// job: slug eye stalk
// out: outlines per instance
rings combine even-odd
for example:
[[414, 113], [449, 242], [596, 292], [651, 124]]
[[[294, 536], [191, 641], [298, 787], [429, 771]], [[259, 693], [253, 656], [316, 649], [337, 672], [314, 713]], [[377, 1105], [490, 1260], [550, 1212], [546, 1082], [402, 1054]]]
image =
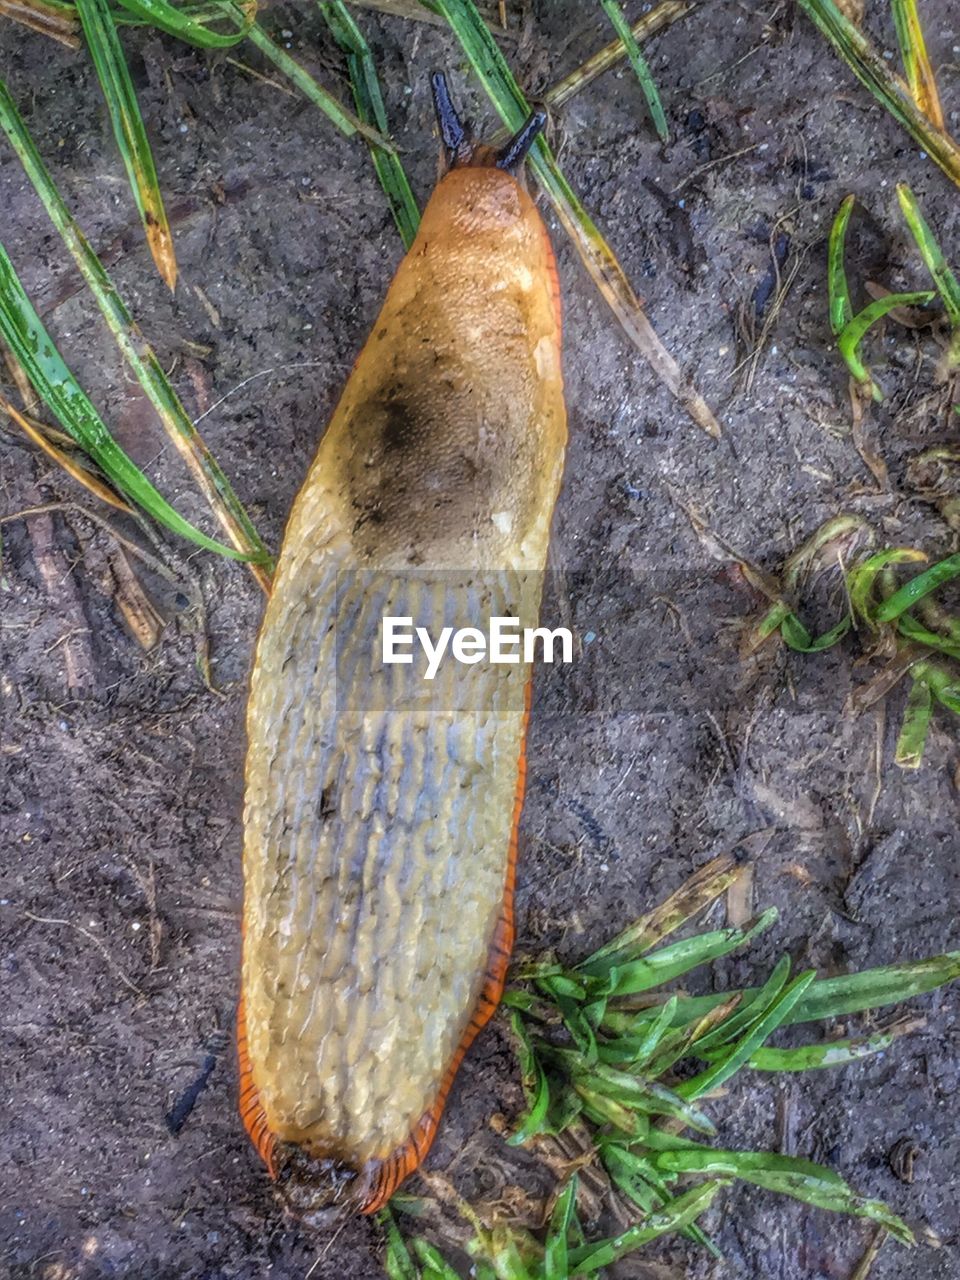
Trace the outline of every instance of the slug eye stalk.
[[449, 168], [471, 165], [495, 167], [516, 175], [531, 147], [546, 123], [546, 113], [541, 109], [534, 110], [514, 136], [497, 152], [486, 146], [474, 146], [469, 127], [464, 125], [452, 101], [444, 72], [437, 72], [431, 74], [431, 86], [436, 114]]
[[519, 168], [534, 142], [544, 128], [546, 121], [546, 113], [538, 108], [532, 112], [521, 128], [497, 155], [496, 167], [512, 172]]
[[431, 85], [435, 110], [449, 165], [453, 167], [458, 161], [468, 161], [472, 149], [468, 134], [451, 99], [444, 72], [434, 72], [431, 77]]

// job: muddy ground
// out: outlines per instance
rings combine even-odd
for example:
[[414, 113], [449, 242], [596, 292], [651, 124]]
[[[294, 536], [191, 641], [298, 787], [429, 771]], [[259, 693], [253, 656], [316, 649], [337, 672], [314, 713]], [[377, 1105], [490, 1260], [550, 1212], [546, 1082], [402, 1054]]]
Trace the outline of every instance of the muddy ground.
[[[932, 379], [937, 350], [928, 333], [891, 327], [869, 349], [888, 397], [870, 428], [891, 475], [879, 489], [851, 441], [846, 379], [831, 343], [825, 303], [825, 234], [842, 196], [857, 193], [848, 267], [858, 302], [868, 278], [894, 288], [925, 284], [895, 203], [894, 182], [909, 180], [955, 261], [960, 259], [957, 192], [832, 57], [807, 21], [784, 5], [708, 4], [649, 45], [674, 141], [657, 145], [630, 72], [613, 72], [579, 96], [553, 122], [568, 173], [609, 235], [663, 339], [715, 408], [725, 435], [715, 444], [692, 426], [623, 337], [551, 218], [565, 299], [570, 455], [554, 533], [558, 584], [547, 610], [571, 619], [584, 646], [572, 676], [541, 681], [534, 713], [519, 875], [519, 949], [578, 956], [666, 894], [710, 855], [755, 833], [755, 903], [780, 907], [781, 922], [747, 954], [719, 965], [716, 983], [748, 983], [783, 951], [831, 973], [958, 946], [957, 724], [938, 712], [922, 770], [899, 772], [891, 761], [904, 690], [892, 694], [885, 717], [844, 718], [845, 696], [868, 677], [853, 640], [818, 658], [770, 652], [749, 669], [737, 657], [738, 628], [759, 606], [733, 570], [704, 547], [684, 510], [692, 505], [718, 534], [770, 571], [829, 515], [850, 510], [872, 522], [879, 543], [914, 542], [939, 555], [955, 548], [948, 527], [907, 488], [906, 460], [953, 431]], [[117, 543], [87, 514], [88, 497], [6, 426], [0, 438], [2, 722], [0, 1275], [58, 1280], [107, 1277], [374, 1277], [381, 1274], [376, 1230], [353, 1219], [332, 1243], [286, 1223], [237, 1121], [230, 1029], [238, 976], [242, 727], [246, 676], [263, 599], [244, 569], [167, 541], [162, 555], [180, 568], [174, 583], [132, 560], [168, 625], [149, 655], [134, 640], [117, 603]], [[81, 55], [4, 24], [0, 65], [46, 157], [190, 408], [272, 546], [348, 369], [373, 320], [401, 249], [364, 148], [341, 139], [314, 108], [247, 73], [231, 56], [265, 72], [254, 51], [214, 54], [134, 31], [124, 34], [174, 224], [182, 279], [173, 300], [151, 271], [90, 67]], [[920, 999], [928, 1025], [885, 1056], [843, 1071], [774, 1082], [744, 1075], [714, 1108], [725, 1144], [773, 1148], [824, 1160], [943, 1242], [911, 1254], [888, 1242], [870, 1274], [878, 1280], [960, 1277], [957, 992]], [[122, 442], [187, 514], [203, 521], [204, 509], [130, 378], [7, 146], [0, 147], [2, 238], [54, 334]], [[727, 1267], [682, 1244], [656, 1246], [624, 1275], [845, 1280], [867, 1245], [869, 1227], [748, 1189], [730, 1192], [708, 1220]], [[522, 1105], [509, 1042], [496, 1022], [468, 1055], [429, 1164], [473, 1198], [495, 1194], [505, 1178], [487, 1119]], [[384, 75], [390, 119], [421, 199], [436, 173], [426, 72], [444, 64], [479, 122], [491, 118], [450, 40], [434, 29], [363, 15]], [[505, 43], [524, 86], [537, 93], [610, 38], [593, 0], [532, 3], [525, 39]], [[345, 96], [339, 57], [314, 10], [279, 5], [263, 21]], [[958, 10], [929, 0], [926, 30], [952, 122], [958, 122]], [[214, 1052], [209, 1084], [176, 1138], [164, 1115]], [[887, 1155], [904, 1138], [919, 1148], [912, 1184], [897, 1179]], [[201, 598], [217, 694], [198, 674]], [[812, 618], [824, 626], [839, 606], [835, 579], [823, 589]], [[750, 379], [737, 367], [776, 306]], [[133, 524], [111, 520], [124, 535], [146, 546]]]

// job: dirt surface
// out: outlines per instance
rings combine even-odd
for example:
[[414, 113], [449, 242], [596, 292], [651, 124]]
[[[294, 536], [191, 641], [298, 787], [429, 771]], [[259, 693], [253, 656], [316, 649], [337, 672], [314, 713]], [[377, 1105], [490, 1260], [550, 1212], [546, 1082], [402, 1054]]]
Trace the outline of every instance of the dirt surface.
[[[726, 433], [713, 444], [689, 422], [625, 340], [553, 222], [565, 302], [570, 455], [555, 527], [556, 580], [546, 612], [572, 620], [583, 647], [573, 672], [541, 681], [534, 711], [519, 877], [519, 949], [577, 957], [673, 889], [710, 855], [756, 832], [755, 903], [780, 907], [781, 922], [747, 954], [718, 965], [716, 983], [749, 983], [781, 953], [831, 972], [935, 953], [960, 944], [955, 723], [937, 713], [923, 770], [904, 774], [891, 764], [904, 691], [893, 693], [885, 717], [844, 718], [845, 696], [868, 677], [853, 640], [818, 658], [769, 652], [749, 668], [737, 657], [738, 628], [759, 606], [736, 572], [704, 548], [684, 510], [691, 505], [721, 537], [774, 573], [801, 539], [839, 510], [868, 518], [880, 543], [911, 542], [939, 555], [955, 548], [948, 527], [906, 487], [905, 461], [953, 430], [932, 382], [936, 349], [928, 334], [891, 327], [869, 347], [887, 397], [870, 430], [891, 474], [880, 490], [852, 444], [845, 374], [832, 346], [825, 306], [825, 234], [843, 195], [857, 193], [848, 267], [858, 302], [867, 278], [893, 288], [926, 286], [897, 209], [894, 182], [909, 180], [954, 262], [960, 261], [957, 193], [788, 7], [708, 4], [649, 46], [674, 141], [657, 145], [630, 72], [613, 72], [575, 99], [554, 122], [567, 172], [610, 237], [667, 347], [696, 378]], [[231, 1028], [238, 976], [244, 685], [263, 599], [244, 569], [165, 543], [173, 582], [133, 561], [168, 626], [147, 656], [125, 626], [117, 601], [117, 543], [81, 510], [88, 497], [5, 426], [0, 437], [0, 680], [0, 1056], [0, 1275], [57, 1280], [112, 1277], [374, 1278], [382, 1273], [373, 1225], [352, 1219], [335, 1239], [310, 1237], [284, 1220], [237, 1120]], [[210, 53], [130, 30], [124, 36], [174, 223], [182, 279], [173, 300], [150, 269], [91, 70], [83, 56], [3, 24], [0, 65], [48, 161], [184, 398], [272, 546], [401, 250], [364, 148], [341, 139], [311, 106], [247, 73], [232, 57], [265, 71], [254, 51]], [[824, 1160], [942, 1241], [942, 1248], [884, 1246], [871, 1276], [939, 1280], [960, 1276], [957, 992], [920, 999], [928, 1026], [884, 1056], [842, 1071], [773, 1082], [745, 1076], [713, 1107], [725, 1146], [756, 1145]], [[204, 509], [117, 355], [9, 148], [0, 147], [2, 238], [61, 347], [123, 443], [186, 514], [204, 521]], [[728, 1259], [725, 1268], [691, 1247], [664, 1244], [624, 1274], [846, 1280], [868, 1242], [867, 1226], [745, 1188], [727, 1193], [707, 1223]], [[389, 116], [422, 199], [437, 170], [426, 73], [446, 64], [460, 99], [484, 125], [492, 120], [450, 40], [434, 29], [362, 15], [386, 81]], [[468, 1055], [430, 1162], [469, 1196], [492, 1195], [507, 1177], [487, 1119], [522, 1105], [509, 1039], [496, 1022]], [[533, 3], [526, 37], [505, 45], [523, 84], [536, 94], [610, 38], [593, 0]], [[316, 11], [271, 7], [263, 21], [346, 97], [339, 59]], [[955, 125], [958, 11], [929, 0], [926, 31]], [[213, 1053], [209, 1083], [176, 1138], [164, 1116]], [[886, 1157], [903, 1137], [920, 1148], [912, 1185], [897, 1180]], [[205, 626], [218, 693], [206, 689], [196, 661]], [[752, 371], [737, 367], [779, 302]], [[811, 616], [825, 626], [840, 604], [835, 591]], [[114, 521], [125, 536], [148, 546], [133, 524]]]

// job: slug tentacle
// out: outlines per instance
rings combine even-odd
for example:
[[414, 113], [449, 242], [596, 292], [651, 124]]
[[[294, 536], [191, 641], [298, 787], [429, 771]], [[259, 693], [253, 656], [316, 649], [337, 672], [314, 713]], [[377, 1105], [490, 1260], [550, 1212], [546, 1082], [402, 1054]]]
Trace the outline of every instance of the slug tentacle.
[[430, 77], [435, 110], [442, 138], [447, 154], [448, 163], [451, 167], [459, 160], [467, 160], [470, 150], [470, 139], [451, 98], [444, 73], [436, 72]]
[[534, 142], [545, 126], [547, 117], [543, 110], [535, 109], [529, 116], [521, 128], [496, 156], [496, 167], [511, 172], [519, 168]]

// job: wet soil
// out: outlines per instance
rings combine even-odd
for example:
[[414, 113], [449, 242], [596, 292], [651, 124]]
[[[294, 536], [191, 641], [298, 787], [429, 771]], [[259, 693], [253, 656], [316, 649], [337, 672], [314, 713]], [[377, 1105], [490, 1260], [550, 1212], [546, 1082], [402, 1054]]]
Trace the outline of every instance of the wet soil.
[[[685, 417], [622, 335], [551, 217], [563, 288], [571, 448], [555, 529], [551, 614], [571, 620], [582, 646], [573, 672], [541, 681], [534, 708], [518, 885], [519, 950], [577, 957], [665, 895], [711, 855], [755, 834], [755, 904], [780, 908], [780, 923], [747, 953], [718, 965], [716, 984], [749, 983], [781, 953], [833, 973], [958, 946], [957, 724], [936, 713], [923, 769], [906, 773], [891, 763], [905, 690], [895, 689], [883, 714], [844, 715], [845, 697], [869, 676], [854, 639], [819, 657], [769, 650], [747, 667], [738, 656], [739, 630], [760, 605], [729, 561], [712, 555], [688, 519], [690, 507], [722, 538], [771, 572], [828, 516], [848, 510], [871, 522], [879, 545], [909, 542], [939, 556], [955, 548], [949, 528], [907, 486], [908, 459], [954, 433], [933, 378], [937, 349], [929, 333], [891, 326], [869, 348], [886, 396], [869, 429], [891, 479], [878, 487], [852, 442], [846, 378], [832, 343], [825, 303], [825, 234], [843, 195], [858, 195], [847, 266], [858, 303], [868, 279], [894, 289], [925, 284], [896, 205], [895, 182], [909, 181], [954, 261], [960, 260], [957, 193], [788, 6], [708, 4], [648, 45], [673, 141], [656, 143], [630, 72], [613, 71], [573, 100], [554, 123], [566, 170], [616, 248], [663, 340], [716, 409], [725, 437], [712, 443]], [[9, 428], [0, 432], [0, 974], [1, 978], [0, 1275], [48, 1280], [136, 1277], [372, 1279], [381, 1274], [378, 1236], [369, 1221], [350, 1220], [335, 1239], [305, 1234], [283, 1218], [236, 1118], [236, 1067], [229, 1043], [238, 972], [244, 687], [263, 598], [243, 568], [165, 541], [173, 581], [132, 560], [167, 625], [151, 653], [138, 646], [118, 603], [117, 542], [87, 513], [89, 498]], [[182, 280], [172, 299], [149, 266], [93, 76], [83, 56], [3, 24], [0, 66], [57, 178], [263, 533], [274, 547], [312, 451], [402, 251], [364, 148], [340, 138], [316, 110], [237, 64], [268, 74], [253, 51], [206, 52], [130, 29], [124, 37], [173, 219]], [[823, 1160], [941, 1240], [942, 1248], [884, 1245], [874, 1279], [954, 1280], [960, 1273], [957, 993], [919, 999], [927, 1026], [883, 1056], [839, 1072], [775, 1081], [744, 1075], [714, 1107], [725, 1146], [759, 1145]], [[204, 521], [204, 507], [131, 380], [10, 150], [0, 147], [2, 238], [53, 333], [121, 441], [186, 515]], [[868, 1244], [869, 1228], [749, 1188], [730, 1191], [708, 1221], [727, 1266], [681, 1244], [656, 1246], [624, 1275], [845, 1280]], [[436, 29], [363, 14], [384, 79], [389, 117], [421, 199], [436, 177], [427, 71], [444, 64], [478, 122], [491, 118], [450, 40]], [[496, 1021], [468, 1055], [429, 1163], [470, 1196], [494, 1194], [504, 1179], [488, 1117], [517, 1113], [522, 1102], [507, 1033]], [[532, 3], [524, 36], [505, 45], [523, 83], [534, 95], [610, 39], [597, 6], [587, 0]], [[264, 23], [346, 98], [340, 59], [314, 9], [284, 5], [266, 10]], [[950, 119], [958, 123], [958, 10], [930, 0], [926, 29]], [[176, 1137], [164, 1117], [207, 1062], [210, 1079]], [[904, 1138], [919, 1148], [912, 1184], [896, 1178], [887, 1155]], [[825, 590], [808, 616], [826, 626], [840, 603]], [[206, 634], [217, 693], [205, 687], [197, 657]], [[132, 523], [112, 520], [125, 537], [148, 546]], [[892, 50], [893, 30], [877, 24], [875, 38]]]

